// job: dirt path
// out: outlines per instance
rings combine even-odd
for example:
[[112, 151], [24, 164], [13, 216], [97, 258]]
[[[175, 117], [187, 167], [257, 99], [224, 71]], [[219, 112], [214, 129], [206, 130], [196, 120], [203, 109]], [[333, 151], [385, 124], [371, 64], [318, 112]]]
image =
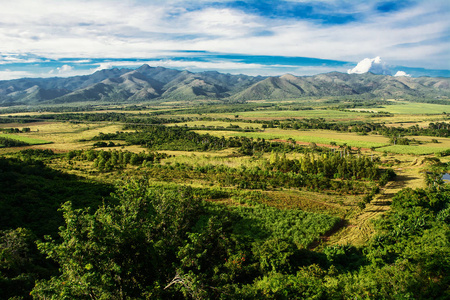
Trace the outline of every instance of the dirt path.
[[424, 187], [424, 181], [419, 172], [421, 166], [414, 162], [411, 165], [396, 169], [397, 176], [395, 181], [389, 182], [383, 187], [378, 195], [357, 215], [349, 220], [347, 226], [334, 235], [330, 236], [327, 241], [327, 244], [339, 244], [341, 245], [350, 244], [358, 246], [367, 242], [374, 232], [374, 229], [372, 221], [378, 218], [389, 209], [393, 197], [397, 192], [406, 187]]

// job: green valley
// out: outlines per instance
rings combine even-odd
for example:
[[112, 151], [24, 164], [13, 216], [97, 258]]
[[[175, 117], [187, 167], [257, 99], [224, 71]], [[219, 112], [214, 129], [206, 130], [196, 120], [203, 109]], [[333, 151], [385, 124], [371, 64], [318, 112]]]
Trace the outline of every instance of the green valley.
[[[326, 74], [314, 79], [285, 76], [272, 80], [209, 74], [180, 73], [161, 68], [140, 67], [140, 72], [157, 76], [161, 81], [176, 75], [183, 88], [146, 79], [136, 72], [104, 71], [102, 79], [108, 81], [29, 106], [14, 105], [0, 109], [0, 293], [6, 299], [405, 299], [444, 299], [450, 297], [450, 186], [441, 177], [450, 170], [450, 117], [444, 110], [450, 103], [449, 98], [436, 100], [437, 89], [424, 98], [398, 93], [398, 84], [363, 95], [345, 95], [342, 80], [347, 79], [353, 84], [377, 80], [375, 75]], [[433, 80], [403, 78], [424, 86], [419, 90], [424, 93]], [[130, 95], [139, 83], [147, 92]], [[219, 79], [228, 83], [229, 91], [217, 87]], [[331, 79], [334, 83], [317, 87], [319, 81]], [[403, 97], [402, 101], [384, 98], [387, 94]], [[93, 101], [100, 93], [109, 103]], [[107, 74], [115, 72], [119, 79], [107, 79]], [[336, 92], [327, 94], [326, 87]], [[390, 83], [391, 78], [379, 78]]]

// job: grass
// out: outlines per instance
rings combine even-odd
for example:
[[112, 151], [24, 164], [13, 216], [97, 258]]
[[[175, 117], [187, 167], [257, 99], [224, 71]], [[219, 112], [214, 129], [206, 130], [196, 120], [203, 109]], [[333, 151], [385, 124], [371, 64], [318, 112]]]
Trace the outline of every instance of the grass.
[[333, 131], [321, 130], [308, 131], [284, 130], [275, 128], [273, 129], [267, 129], [263, 132], [228, 132], [226, 133], [210, 131], [197, 131], [203, 133], [208, 133], [220, 136], [224, 135], [228, 137], [233, 136], [243, 136], [255, 138], [263, 138], [267, 140], [272, 140], [276, 139], [285, 140], [291, 138], [297, 141], [308, 143], [324, 144], [328, 145], [332, 142], [336, 142], [339, 146], [345, 144], [355, 147], [367, 148], [384, 146], [389, 143], [388, 138], [381, 136], [374, 135], [360, 136], [355, 133], [341, 133]]
[[[171, 151], [157, 151], [159, 152], [163, 152], [173, 156], [169, 158], [164, 160], [163, 164], [176, 164], [176, 163], [202, 166], [209, 165], [224, 165], [228, 167], [237, 168], [241, 166], [245, 166], [246, 168], [250, 168], [260, 166], [261, 162], [245, 156], [233, 157], [228, 156], [234, 151], [230, 149], [225, 149], [225, 150], [214, 152], [193, 152]], [[268, 158], [269, 154], [266, 155]]]
[[46, 144], [52, 143], [50, 142], [45, 140], [34, 138], [32, 138], [25, 136], [10, 134], [5, 134], [1, 133], [0, 136], [0, 137], [12, 139], [20, 141], [27, 143], [31, 145], [35, 145]]
[[449, 148], [435, 147], [434, 147], [426, 145], [391, 145], [389, 146], [383, 147], [376, 149], [379, 151], [391, 153], [404, 154], [423, 155], [437, 153], [447, 149]]
[[369, 110], [378, 111], [383, 111], [392, 113], [397, 114], [441, 114], [444, 112], [450, 112], [450, 106], [448, 105], [433, 104], [427, 103], [420, 103], [402, 102], [398, 102], [398, 104], [388, 105], [381, 108], [375, 108]]
[[346, 217], [354, 208], [357, 202], [361, 200], [361, 196], [347, 195], [330, 195], [306, 191], [289, 189], [291, 190], [268, 191], [262, 192], [267, 196], [267, 200], [262, 203], [282, 209], [301, 209], [309, 212], [324, 213], [342, 218]]
[[[413, 138], [418, 141], [423, 142], [423, 144], [415, 145], [391, 145], [379, 148], [376, 150], [391, 153], [405, 154], [422, 155], [437, 153], [445, 150], [450, 149], [450, 138], [431, 137], [423, 136], [415, 136], [407, 138]], [[439, 143], [431, 143], [432, 139], [436, 139]]]
[[185, 125], [185, 124], [189, 127], [198, 127], [203, 126], [207, 127], [210, 126], [221, 127], [225, 128], [229, 126], [231, 125], [229, 124], [236, 125], [237, 125], [242, 128], [250, 127], [257, 128], [261, 128], [263, 124], [253, 123], [249, 123], [241, 122], [240, 123], [238, 119], [235, 121], [226, 122], [218, 121], [194, 121], [182, 123], [170, 124], [166, 124], [169, 126], [179, 126], [181, 127]]
[[[337, 120], [363, 120], [367, 115], [367, 113], [356, 112], [349, 111], [327, 110], [260, 110], [250, 111], [227, 113], [208, 113], [202, 114], [202, 117], [221, 118], [227, 118], [234, 119], [237, 114], [240, 119], [253, 120], [278, 120], [290, 118], [296, 118], [300, 119], [307, 118], [323, 118], [328, 121]], [[179, 114], [178, 117], [198, 117], [198, 114], [184, 114], [186, 115]], [[163, 115], [168, 117], [171, 115]]]
[[52, 143], [51, 149], [64, 152], [66, 151], [85, 149], [90, 147], [93, 143], [92, 141], [86, 142], [79, 142], [84, 139], [87, 140], [97, 135], [101, 132], [106, 133], [112, 133], [121, 130], [123, 126], [106, 123], [102, 124], [74, 124], [62, 122], [48, 122], [44, 123], [33, 123], [27, 124], [31, 131], [32, 132], [20, 134], [20, 137], [26, 138], [32, 140], [41, 141], [41, 143], [32, 143], [39, 148], [45, 148], [44, 144]]
[[275, 110], [269, 111], [253, 111], [238, 113], [242, 118], [251, 119], [268, 119], [285, 118], [323, 118], [329, 120], [352, 119], [358, 119], [365, 116], [365, 113], [344, 111], [332, 110], [301, 110], [297, 111], [281, 110], [282, 111]]

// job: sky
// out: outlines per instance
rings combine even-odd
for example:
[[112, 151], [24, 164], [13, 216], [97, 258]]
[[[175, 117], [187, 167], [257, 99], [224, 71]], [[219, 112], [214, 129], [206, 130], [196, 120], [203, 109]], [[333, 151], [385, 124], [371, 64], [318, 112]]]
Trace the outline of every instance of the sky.
[[17, 0], [1, 0], [0, 17], [0, 80], [28, 77], [38, 77], [71, 76], [89, 74], [104, 68], [136, 68], [143, 64], [193, 71], [215, 70], [223, 73], [257, 75], [281, 75], [287, 73], [298, 75], [310, 75], [334, 71], [346, 72], [365, 59], [381, 58], [384, 64], [393, 70], [415, 75], [450, 74], [450, 0], [409, 0], [405, 1], [355, 0], [290, 0], [278, 1], [256, 0], [233, 1], [191, 0]]

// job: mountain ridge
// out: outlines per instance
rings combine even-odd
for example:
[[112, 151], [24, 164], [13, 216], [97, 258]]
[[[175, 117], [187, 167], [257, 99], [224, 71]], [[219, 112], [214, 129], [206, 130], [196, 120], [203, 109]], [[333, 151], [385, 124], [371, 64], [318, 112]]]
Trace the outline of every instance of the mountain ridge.
[[215, 99], [227, 101], [240, 101], [274, 99], [288, 99], [308, 97], [345, 96], [357, 95], [374, 97], [415, 98], [431, 97], [442, 98], [450, 98], [450, 78], [438, 77], [395, 77], [387, 75], [376, 75], [371, 73], [357, 74], [349, 74], [337, 72], [333, 72], [310, 76], [297, 76], [290, 74], [286, 74], [279, 76], [258, 76], [222, 74], [216, 71], [206, 71], [196, 73], [146, 65], [142, 65], [138, 69], [118, 68], [99, 70], [90, 75], [77, 76], [64, 78], [57, 77], [49, 78], [26, 78], [0, 81], [0, 105], [6, 106], [17, 105], [29, 105], [91, 101], [114, 102], [134, 102], [156, 100], [182, 100]]

